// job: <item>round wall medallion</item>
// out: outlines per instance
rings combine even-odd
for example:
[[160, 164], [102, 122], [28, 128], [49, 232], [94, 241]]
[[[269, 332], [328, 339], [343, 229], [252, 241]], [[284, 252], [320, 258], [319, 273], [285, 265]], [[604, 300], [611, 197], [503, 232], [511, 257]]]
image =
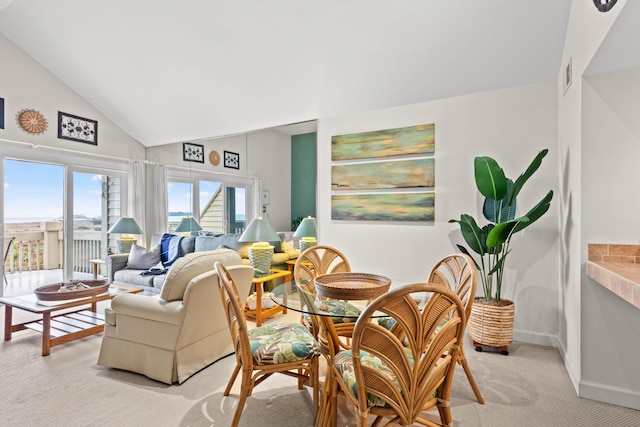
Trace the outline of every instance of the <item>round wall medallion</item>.
[[212, 151], [209, 155], [209, 159], [212, 164], [214, 165], [218, 165], [220, 161], [220, 156], [218, 152], [216, 151]]
[[38, 134], [42, 133], [46, 130], [47, 126], [47, 121], [45, 117], [39, 112], [35, 110], [31, 109], [26, 109], [19, 111], [16, 117], [17, 122], [22, 129], [27, 132], [34, 134]]

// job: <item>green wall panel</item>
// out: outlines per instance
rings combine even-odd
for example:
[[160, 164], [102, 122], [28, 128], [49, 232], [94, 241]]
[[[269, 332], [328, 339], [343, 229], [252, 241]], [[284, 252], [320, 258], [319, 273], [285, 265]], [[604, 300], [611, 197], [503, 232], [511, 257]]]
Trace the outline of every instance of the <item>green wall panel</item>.
[[310, 216], [316, 217], [316, 192], [317, 170], [317, 158], [316, 147], [317, 135], [315, 132], [306, 134], [292, 136], [291, 141], [291, 214], [292, 222], [299, 218]]

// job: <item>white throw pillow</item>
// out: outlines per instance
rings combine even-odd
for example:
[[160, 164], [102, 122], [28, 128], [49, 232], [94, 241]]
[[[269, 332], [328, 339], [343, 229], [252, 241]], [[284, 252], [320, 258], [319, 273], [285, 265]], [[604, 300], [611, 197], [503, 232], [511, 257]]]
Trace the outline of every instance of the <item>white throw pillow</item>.
[[136, 244], [133, 244], [130, 251], [127, 263], [127, 269], [143, 270], [147, 270], [153, 267], [160, 262], [160, 253], [161, 249], [159, 245], [148, 251], [143, 247]]

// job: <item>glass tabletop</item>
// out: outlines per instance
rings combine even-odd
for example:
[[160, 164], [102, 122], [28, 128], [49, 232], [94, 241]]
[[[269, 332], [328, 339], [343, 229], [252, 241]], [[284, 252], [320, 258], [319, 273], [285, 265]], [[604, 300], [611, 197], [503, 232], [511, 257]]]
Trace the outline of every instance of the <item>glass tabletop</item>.
[[[325, 298], [311, 292], [299, 288], [294, 281], [284, 283], [273, 288], [270, 295], [272, 300], [279, 305], [298, 312], [323, 316], [357, 319], [369, 302], [365, 300], [341, 300]], [[401, 282], [394, 284], [392, 281], [391, 290], [407, 283]], [[381, 312], [375, 312], [372, 317], [386, 317], [387, 315]]]

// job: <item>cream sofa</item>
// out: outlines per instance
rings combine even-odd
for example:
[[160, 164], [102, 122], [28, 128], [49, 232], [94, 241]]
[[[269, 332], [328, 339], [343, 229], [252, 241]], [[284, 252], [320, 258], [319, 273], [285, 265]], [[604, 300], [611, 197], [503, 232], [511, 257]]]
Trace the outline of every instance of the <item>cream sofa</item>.
[[248, 297], [254, 272], [252, 267], [244, 265], [239, 254], [231, 249], [217, 249], [219, 250], [190, 253], [178, 259], [168, 271], [165, 283], [159, 295], [124, 294], [116, 296], [111, 303], [111, 308], [105, 309], [105, 330], [98, 360], [99, 365], [131, 371], [168, 384], [183, 382], [192, 375], [217, 360], [234, 352], [219, 291], [218, 278], [213, 266], [217, 260], [227, 267], [234, 278], [240, 295], [244, 298]]

